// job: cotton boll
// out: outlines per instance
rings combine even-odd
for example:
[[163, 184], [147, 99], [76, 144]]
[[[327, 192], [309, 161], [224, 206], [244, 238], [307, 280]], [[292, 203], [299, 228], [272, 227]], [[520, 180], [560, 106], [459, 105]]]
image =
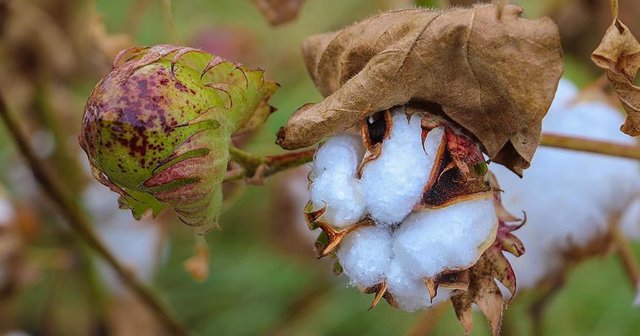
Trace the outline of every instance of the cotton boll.
[[311, 187], [311, 199], [315, 209], [321, 208], [326, 206], [326, 210], [322, 218], [335, 227], [341, 228], [349, 226], [359, 221], [365, 215], [365, 204], [360, 189], [360, 185], [358, 180], [351, 176], [340, 173], [326, 172], [313, 180]]
[[[151, 281], [158, 263], [161, 250], [162, 236], [161, 228], [155, 222], [143, 219], [138, 221], [133, 218], [128, 211], [117, 209], [117, 195], [104, 186], [96, 182], [87, 186], [83, 194], [83, 200], [91, 216], [95, 220], [97, 234], [118, 260], [132, 269], [138, 278], [144, 282]], [[113, 292], [122, 294], [125, 289], [116, 275], [105, 264], [99, 264], [99, 270], [107, 286]]]
[[636, 240], [640, 239], [640, 198], [637, 198], [626, 208], [620, 220], [620, 227], [625, 236], [631, 239]]
[[[408, 122], [404, 108], [399, 108], [393, 111], [393, 119], [390, 137], [382, 142], [381, 154], [377, 159], [370, 162], [364, 167], [362, 174], [362, 191], [368, 207], [369, 213], [376, 222], [383, 225], [390, 225], [395, 224], [403, 220], [421, 198], [435, 161], [435, 151], [426, 154], [423, 145], [421, 135], [420, 115], [414, 114]], [[430, 150], [437, 149], [438, 139], [442, 139], [442, 130], [438, 129], [429, 133], [426, 141]]]
[[[518, 258], [507, 255], [516, 273], [519, 288], [533, 287], [545, 277], [563, 268], [561, 252], [574, 246], [581, 248], [606, 232], [612, 215], [622, 212], [640, 189], [640, 168], [634, 160], [560, 149], [540, 147], [535, 154], [530, 168], [526, 170], [522, 180], [502, 166], [492, 165], [492, 169], [504, 191], [502, 198], [505, 207], [514, 212], [524, 210], [527, 214], [527, 224], [518, 231], [517, 235], [523, 242], [527, 250], [525, 254]], [[633, 144], [635, 140], [619, 132], [619, 126], [623, 121], [623, 117], [617, 110], [601, 102], [575, 103], [571, 100], [555, 102], [547, 117], [543, 121], [543, 131], [554, 133], [622, 143]], [[640, 219], [640, 208], [634, 214], [628, 213], [626, 222]], [[640, 231], [636, 224], [635, 232]]]
[[314, 175], [317, 176], [326, 171], [334, 173], [343, 173], [347, 175], [354, 175], [358, 166], [363, 158], [365, 149], [360, 138], [354, 135], [343, 133], [331, 138], [320, 147], [314, 158]]
[[359, 228], [350, 234], [342, 241], [337, 253], [338, 258], [345, 274], [357, 285], [365, 287], [369, 287], [381, 283], [384, 279], [389, 267], [392, 257], [391, 234], [390, 229], [373, 226]]
[[415, 277], [404, 269], [402, 265], [392, 260], [386, 281], [388, 287], [387, 289], [391, 294], [401, 310], [410, 312], [422, 309], [428, 308], [438, 303], [448, 299], [451, 295], [452, 290], [442, 288], [438, 289], [437, 296], [431, 301], [426, 287], [422, 279]]
[[445, 270], [463, 269], [473, 265], [489, 243], [494, 240], [498, 222], [496, 216], [492, 198], [460, 202], [441, 209], [429, 209], [410, 215], [402, 224], [395, 233], [395, 238], [393, 247], [394, 257], [399, 264], [418, 278], [433, 277]]
[[361, 141], [358, 137], [347, 134], [340, 134], [330, 139], [320, 147], [314, 161], [314, 167], [312, 175], [311, 200], [315, 210], [326, 206], [323, 220], [338, 228], [349, 226], [360, 220], [365, 214], [365, 205], [360, 186], [360, 182], [356, 177], [356, 170], [364, 154], [364, 148]]
[[570, 81], [566, 79], [561, 79], [558, 84], [556, 92], [549, 110], [551, 111], [555, 111], [559, 109], [563, 109], [570, 104], [575, 100], [577, 96], [579, 91], [577, 87]]
[[0, 190], [0, 227], [5, 226], [12, 222], [15, 217], [15, 212], [14, 208], [9, 199], [2, 194], [2, 190]]

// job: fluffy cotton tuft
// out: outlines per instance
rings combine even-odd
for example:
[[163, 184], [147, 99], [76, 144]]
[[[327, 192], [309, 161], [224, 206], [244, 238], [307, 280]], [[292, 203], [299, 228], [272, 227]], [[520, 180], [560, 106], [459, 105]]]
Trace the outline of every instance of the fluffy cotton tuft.
[[364, 155], [364, 149], [360, 138], [344, 133], [330, 139], [320, 147], [314, 161], [314, 168], [311, 174], [311, 199], [314, 209], [326, 208], [321, 220], [337, 228], [346, 228], [355, 224], [368, 214], [373, 220], [374, 225], [358, 227], [347, 235], [340, 243], [336, 255], [345, 273], [356, 286], [371, 287], [384, 282], [402, 310], [412, 311], [427, 308], [450, 297], [451, 290], [439, 289], [437, 296], [431, 301], [423, 278], [432, 277], [444, 271], [466, 268], [475, 263], [488, 244], [494, 241], [497, 224], [493, 199], [485, 199], [461, 202], [439, 209], [428, 209], [412, 214], [414, 207], [421, 199], [435, 163], [437, 151], [444, 140], [444, 127], [436, 128], [430, 131], [423, 144], [422, 138], [421, 115], [415, 114], [408, 120], [403, 107], [393, 110], [390, 136], [382, 142], [381, 155], [364, 166], [360, 180], [356, 173]]
[[373, 226], [359, 228], [348, 235], [342, 242], [337, 252], [338, 257], [345, 273], [357, 286], [369, 287], [381, 283], [384, 279], [388, 271], [392, 256], [391, 235], [390, 229]]
[[355, 136], [347, 134], [340, 134], [330, 139], [320, 147], [314, 161], [314, 169], [312, 173], [311, 200], [315, 210], [326, 206], [324, 219], [335, 227], [345, 227], [355, 223], [365, 216], [365, 205], [360, 186], [360, 182], [356, 176], [356, 170], [364, 154], [364, 147], [361, 140]]
[[408, 121], [403, 107], [393, 110], [393, 118], [390, 138], [383, 140], [381, 154], [376, 160], [368, 163], [364, 168], [362, 174], [362, 190], [371, 216], [375, 221], [384, 225], [393, 225], [403, 220], [422, 197], [424, 187], [428, 180], [435, 161], [435, 155], [439, 142], [442, 138], [442, 128], [430, 132], [426, 140], [429, 144], [430, 153], [425, 153], [421, 136], [421, 115], [414, 115]]
[[[508, 255], [517, 276], [519, 288], [533, 287], [546, 276], [562, 268], [560, 252], [572, 246], [583, 246], [605, 232], [611, 215], [622, 211], [640, 189], [640, 169], [636, 162], [626, 159], [560, 149], [539, 147], [530, 168], [525, 171], [524, 178], [520, 179], [502, 166], [491, 166], [503, 190], [503, 204], [511, 211], [525, 210], [527, 214], [527, 224], [520, 229], [517, 234], [526, 247], [527, 252], [518, 258]], [[543, 122], [543, 131], [558, 134], [587, 137], [595, 139], [631, 144], [635, 141], [619, 131], [619, 126], [623, 121], [623, 116], [615, 109], [601, 102], [575, 103], [577, 90], [569, 81], [562, 80], [551, 108]], [[637, 232], [637, 218], [637, 214], [635, 218]]]
[[386, 280], [387, 282], [388, 290], [398, 304], [400, 309], [410, 312], [431, 307], [436, 304], [448, 299], [451, 295], [451, 290], [442, 288], [438, 289], [437, 296], [431, 301], [428, 292], [422, 279], [414, 277], [410, 274], [398, 262], [393, 262], [390, 267]]
[[395, 233], [393, 248], [395, 259], [417, 278], [432, 277], [446, 269], [465, 269], [473, 265], [489, 243], [493, 242], [498, 223], [492, 198], [460, 202], [441, 209], [433, 210], [428, 209], [411, 215], [406, 219]]

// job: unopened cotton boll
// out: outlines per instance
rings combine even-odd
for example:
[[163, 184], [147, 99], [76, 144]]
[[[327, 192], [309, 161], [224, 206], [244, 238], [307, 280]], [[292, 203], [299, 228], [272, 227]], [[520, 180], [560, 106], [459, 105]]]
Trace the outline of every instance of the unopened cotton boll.
[[356, 176], [356, 169], [364, 154], [364, 148], [361, 141], [358, 137], [347, 134], [340, 134], [330, 139], [320, 147], [314, 161], [314, 168], [312, 173], [311, 200], [315, 209], [326, 207], [324, 215], [325, 220], [335, 227], [344, 227], [356, 223], [365, 215], [365, 205], [360, 186], [360, 182]]
[[358, 229], [348, 235], [342, 242], [337, 254], [345, 274], [357, 285], [365, 287], [369, 287], [375, 285], [384, 281], [386, 275], [392, 258], [392, 238], [390, 229], [373, 226], [358, 228]]
[[442, 129], [437, 129], [429, 133], [426, 141], [429, 145], [430, 153], [425, 153], [421, 136], [421, 116], [416, 114], [408, 120], [403, 108], [398, 108], [393, 111], [392, 127], [389, 138], [383, 141], [380, 156], [376, 159], [367, 163], [362, 172], [362, 189], [371, 217], [378, 223], [385, 225], [392, 225], [400, 222], [405, 218], [421, 198], [435, 161], [435, 153], [443, 134]]
[[494, 240], [498, 223], [492, 198], [459, 202], [441, 209], [427, 209], [410, 215], [401, 225], [395, 233], [393, 248], [395, 259], [417, 278], [433, 277], [446, 270], [465, 269], [473, 265], [488, 245]]
[[[525, 210], [528, 222], [517, 232], [527, 249], [527, 253], [518, 258], [507, 255], [517, 275], [519, 288], [534, 287], [545, 277], [563, 268], [561, 253], [573, 247], [583, 247], [607, 232], [610, 220], [624, 210], [640, 190], [640, 168], [636, 161], [595, 154], [559, 149], [539, 147], [522, 180], [501, 166], [491, 166], [504, 192], [502, 197], [504, 205], [512, 211]], [[620, 143], [633, 144], [635, 140], [619, 132], [619, 126], [623, 121], [623, 116], [614, 108], [602, 102], [591, 102], [575, 103], [577, 88], [564, 79], [559, 86], [553, 105], [543, 123], [543, 131], [558, 134], [577, 136]]]

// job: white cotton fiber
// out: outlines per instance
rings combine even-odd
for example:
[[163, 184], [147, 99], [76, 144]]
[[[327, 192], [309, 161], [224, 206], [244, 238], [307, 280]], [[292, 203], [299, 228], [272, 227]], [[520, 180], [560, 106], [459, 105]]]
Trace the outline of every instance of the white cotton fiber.
[[[421, 136], [421, 115], [414, 114], [409, 122], [403, 108], [398, 108], [393, 110], [393, 119], [390, 137], [382, 143], [381, 155], [375, 160], [368, 163], [364, 168], [362, 174], [362, 190], [371, 216], [378, 224], [391, 225], [398, 223], [404, 219], [421, 198], [435, 161], [434, 155], [435, 151], [426, 155]], [[442, 130], [437, 130], [429, 133], [427, 140], [430, 149], [437, 148], [438, 140], [442, 135]]]
[[349, 226], [360, 220], [365, 214], [365, 205], [361, 190], [360, 183], [356, 176], [357, 167], [364, 156], [364, 149], [361, 139], [355, 136], [347, 134], [340, 134], [330, 139], [320, 147], [314, 161], [314, 168], [311, 176], [312, 182], [310, 189], [311, 193], [311, 200], [315, 210], [327, 206], [323, 219], [332, 225], [339, 228]]
[[[161, 251], [162, 235], [161, 228], [153, 221], [143, 219], [139, 221], [135, 220], [128, 211], [118, 209], [117, 194], [112, 192], [106, 187], [94, 181], [86, 187], [83, 196], [84, 203], [95, 222], [97, 232], [100, 238], [119, 261], [133, 270], [138, 278], [145, 282], [151, 282], [159, 261], [159, 255]], [[110, 290], [116, 293], [122, 293], [124, 288], [120, 281], [110, 268], [103, 264], [99, 264], [99, 270]]]
[[625, 236], [631, 239], [636, 240], [640, 239], [640, 197], [636, 197], [625, 210], [620, 220], [620, 227]]
[[[523, 210], [527, 212], [527, 224], [515, 233], [523, 242], [527, 252], [519, 258], [508, 256], [516, 272], [519, 288], [533, 287], [546, 276], [562, 267], [560, 252], [572, 246], [583, 246], [606, 231], [610, 216], [623, 209], [640, 189], [640, 168], [634, 160], [553, 148], [538, 147], [530, 168], [524, 172], [524, 178], [520, 179], [504, 167], [497, 165], [491, 167], [504, 191], [503, 202], [506, 208], [515, 214]], [[554, 100], [554, 104], [543, 121], [543, 131], [553, 133], [631, 144], [635, 141], [618, 130], [624, 118], [619, 111], [602, 102], [586, 102], [575, 104], [576, 87], [563, 79]]]
[[341, 242], [340, 247], [337, 252], [338, 257], [345, 274], [357, 285], [365, 287], [369, 287], [381, 283], [384, 279], [389, 267], [392, 256], [391, 237], [391, 233], [389, 229], [375, 226], [368, 226], [359, 228], [350, 234]]
[[10, 200], [3, 195], [1, 190], [0, 193], [0, 227], [8, 225], [14, 220], [15, 216], [15, 212]]
[[460, 202], [438, 210], [429, 209], [410, 215], [402, 224], [395, 233], [393, 248], [395, 260], [416, 277], [421, 278], [434, 276], [448, 269], [463, 269], [473, 265], [489, 243], [493, 241], [498, 224], [492, 199], [483, 199]]
[[400, 309], [411, 312], [416, 310], [428, 308], [449, 298], [451, 294], [452, 290], [442, 288], [438, 289], [437, 296], [431, 301], [428, 291], [422, 279], [416, 277], [407, 272], [403, 265], [399, 264], [394, 260], [391, 264], [386, 280], [387, 282], [388, 290], [398, 304]]

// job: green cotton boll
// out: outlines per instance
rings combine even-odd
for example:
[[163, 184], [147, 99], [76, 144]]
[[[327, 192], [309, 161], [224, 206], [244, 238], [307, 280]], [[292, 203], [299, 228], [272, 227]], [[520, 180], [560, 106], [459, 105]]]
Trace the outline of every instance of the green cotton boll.
[[120, 194], [120, 207], [131, 209], [134, 216], [139, 219], [150, 208], [155, 216], [166, 207], [172, 208], [186, 224], [206, 230], [216, 224], [221, 210], [222, 196], [222, 183], [227, 170], [231, 137], [234, 133], [243, 132], [260, 126], [273, 110], [267, 103], [278, 84], [265, 80], [262, 70], [251, 70], [196, 49], [166, 45], [147, 48], [132, 48], [121, 52], [115, 59], [113, 70], [97, 84], [86, 103], [79, 141], [88, 156], [94, 175], [99, 181]]

